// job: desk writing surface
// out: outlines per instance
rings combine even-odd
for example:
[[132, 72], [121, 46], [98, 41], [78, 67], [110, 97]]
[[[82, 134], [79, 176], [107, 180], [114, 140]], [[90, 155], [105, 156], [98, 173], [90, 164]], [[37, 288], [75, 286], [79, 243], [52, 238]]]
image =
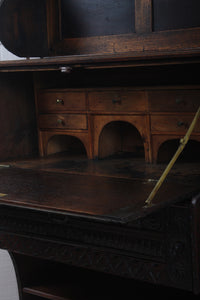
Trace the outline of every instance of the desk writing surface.
[[[196, 195], [200, 190], [200, 176], [193, 168], [193, 175], [190, 174], [191, 170], [181, 176], [181, 167], [175, 170], [167, 180], [166, 180], [153, 201], [153, 206], [145, 207], [145, 201], [155, 185], [156, 181], [159, 177], [158, 167], [150, 167], [144, 172], [139, 172], [137, 168], [137, 164], [133, 164], [133, 168], [132, 172], [128, 171], [120, 175], [119, 172], [119, 164], [113, 163], [113, 170], [110, 166], [111, 162], [103, 162], [99, 164], [94, 162], [78, 161], [72, 161], [68, 160], [64, 161], [57, 161], [47, 163], [41, 160], [39, 164], [34, 162], [28, 162], [14, 163], [8, 168], [0, 168], [0, 204], [40, 210], [51, 211], [67, 214], [74, 214], [91, 218], [96, 217], [103, 220], [121, 222], [127, 222], [139, 218], [173, 202], [184, 200]], [[63, 166], [64, 168], [56, 169], [55, 166]], [[106, 169], [107, 165], [110, 168]], [[116, 172], [118, 167], [118, 174]]]

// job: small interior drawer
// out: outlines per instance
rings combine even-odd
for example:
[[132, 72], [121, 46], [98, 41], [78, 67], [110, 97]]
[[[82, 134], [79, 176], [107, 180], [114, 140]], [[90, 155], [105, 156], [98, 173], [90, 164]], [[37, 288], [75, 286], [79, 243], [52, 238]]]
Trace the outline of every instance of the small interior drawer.
[[147, 108], [147, 104], [146, 95], [144, 91], [122, 91], [114, 90], [112, 91], [99, 91], [89, 92], [88, 96], [89, 100], [89, 109], [92, 111], [106, 111], [113, 112], [118, 111], [116, 112], [123, 111], [130, 112], [145, 111]]
[[86, 130], [87, 128], [87, 119], [86, 115], [82, 114], [45, 114], [39, 116], [39, 128], [43, 128], [60, 129], [81, 129]]
[[165, 91], [167, 90], [163, 90], [161, 91], [155, 91], [149, 92], [148, 97], [149, 95], [149, 107], [150, 111], [157, 112], [193, 112], [197, 110], [200, 104], [200, 90], [173, 90]]
[[[186, 133], [193, 119], [194, 115], [168, 115], [161, 115], [157, 116], [153, 115], [155, 116], [151, 116], [151, 129], [152, 131], [167, 132], [177, 132], [177, 133], [181, 132]], [[194, 132], [200, 132], [200, 120], [198, 120], [198, 121], [195, 128], [194, 127]]]
[[86, 108], [86, 100], [85, 93], [81, 91], [75, 91], [71, 92], [67, 91], [40, 91], [38, 95], [38, 108], [39, 112], [43, 113], [48, 112], [59, 112], [71, 110], [77, 111], [75, 110], [85, 110]]

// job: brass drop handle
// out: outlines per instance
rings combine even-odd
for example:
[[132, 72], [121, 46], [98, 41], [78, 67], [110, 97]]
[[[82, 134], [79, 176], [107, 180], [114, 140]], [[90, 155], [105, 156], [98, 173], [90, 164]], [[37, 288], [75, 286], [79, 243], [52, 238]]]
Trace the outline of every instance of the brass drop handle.
[[178, 121], [177, 124], [178, 127], [183, 127], [181, 126], [187, 125], [182, 121]]
[[185, 101], [181, 98], [176, 98], [175, 102], [177, 103], [175, 104], [180, 104], [184, 102]]
[[61, 119], [57, 119], [57, 124], [60, 125], [64, 125], [64, 121]]
[[61, 99], [56, 99], [56, 103], [59, 104], [64, 105], [64, 101]]
[[119, 103], [117, 104], [121, 104], [121, 99], [119, 98], [115, 98], [113, 99], [112, 100], [113, 105], [114, 104]]

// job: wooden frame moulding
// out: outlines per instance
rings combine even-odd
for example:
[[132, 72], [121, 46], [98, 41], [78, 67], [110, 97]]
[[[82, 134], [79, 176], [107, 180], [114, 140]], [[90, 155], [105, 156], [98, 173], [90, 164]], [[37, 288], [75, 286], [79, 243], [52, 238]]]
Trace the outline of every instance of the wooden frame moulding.
[[97, 54], [105, 55], [110, 54], [112, 55], [129, 53], [130, 56], [135, 57], [144, 57], [155, 55], [166, 55], [166, 52], [169, 56], [185, 54], [184, 55], [199, 54], [199, 48], [200, 28], [192, 28], [172, 30], [153, 32], [152, 27], [153, 22], [152, 9], [153, 0], [135, 0], [135, 32], [133, 33], [115, 35], [105, 36], [97, 36], [77, 38], [72, 38], [62, 39], [61, 28], [61, 23], [60, 0], [57, 1], [53, 0], [47, 0], [48, 39], [51, 55], [99, 55]]
[[152, 0], [135, 0], [135, 29], [137, 34], [148, 33], [152, 32]]
[[46, 0], [47, 20], [47, 37], [49, 53], [53, 55], [54, 53], [53, 49], [58, 42], [60, 39], [61, 41], [60, 30], [60, 22], [59, 24], [60, 17], [59, 12], [60, 14], [60, 1], [56, 0]]

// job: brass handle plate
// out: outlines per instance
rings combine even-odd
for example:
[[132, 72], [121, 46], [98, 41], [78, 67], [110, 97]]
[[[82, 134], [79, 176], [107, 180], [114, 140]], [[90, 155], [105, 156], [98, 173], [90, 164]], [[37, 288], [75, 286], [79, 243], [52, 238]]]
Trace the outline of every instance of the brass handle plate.
[[114, 98], [113, 100], [112, 98], [112, 103], [115, 104], [121, 104], [121, 98]]
[[183, 127], [184, 127], [186, 130], [189, 126], [187, 122], [179, 121], [177, 123], [177, 127], [180, 127], [178, 128]]
[[58, 118], [57, 121], [58, 126], [59, 125], [63, 125], [64, 127], [64, 120]]
[[178, 127], [181, 127], [185, 125], [186, 124], [182, 121], [178, 121], [177, 124]]
[[59, 104], [64, 105], [64, 101], [61, 99], [56, 99], [56, 104]]
[[185, 103], [184, 99], [180, 98], [176, 98], [175, 101], [175, 102], [177, 105], [181, 104], [185, 104]]

